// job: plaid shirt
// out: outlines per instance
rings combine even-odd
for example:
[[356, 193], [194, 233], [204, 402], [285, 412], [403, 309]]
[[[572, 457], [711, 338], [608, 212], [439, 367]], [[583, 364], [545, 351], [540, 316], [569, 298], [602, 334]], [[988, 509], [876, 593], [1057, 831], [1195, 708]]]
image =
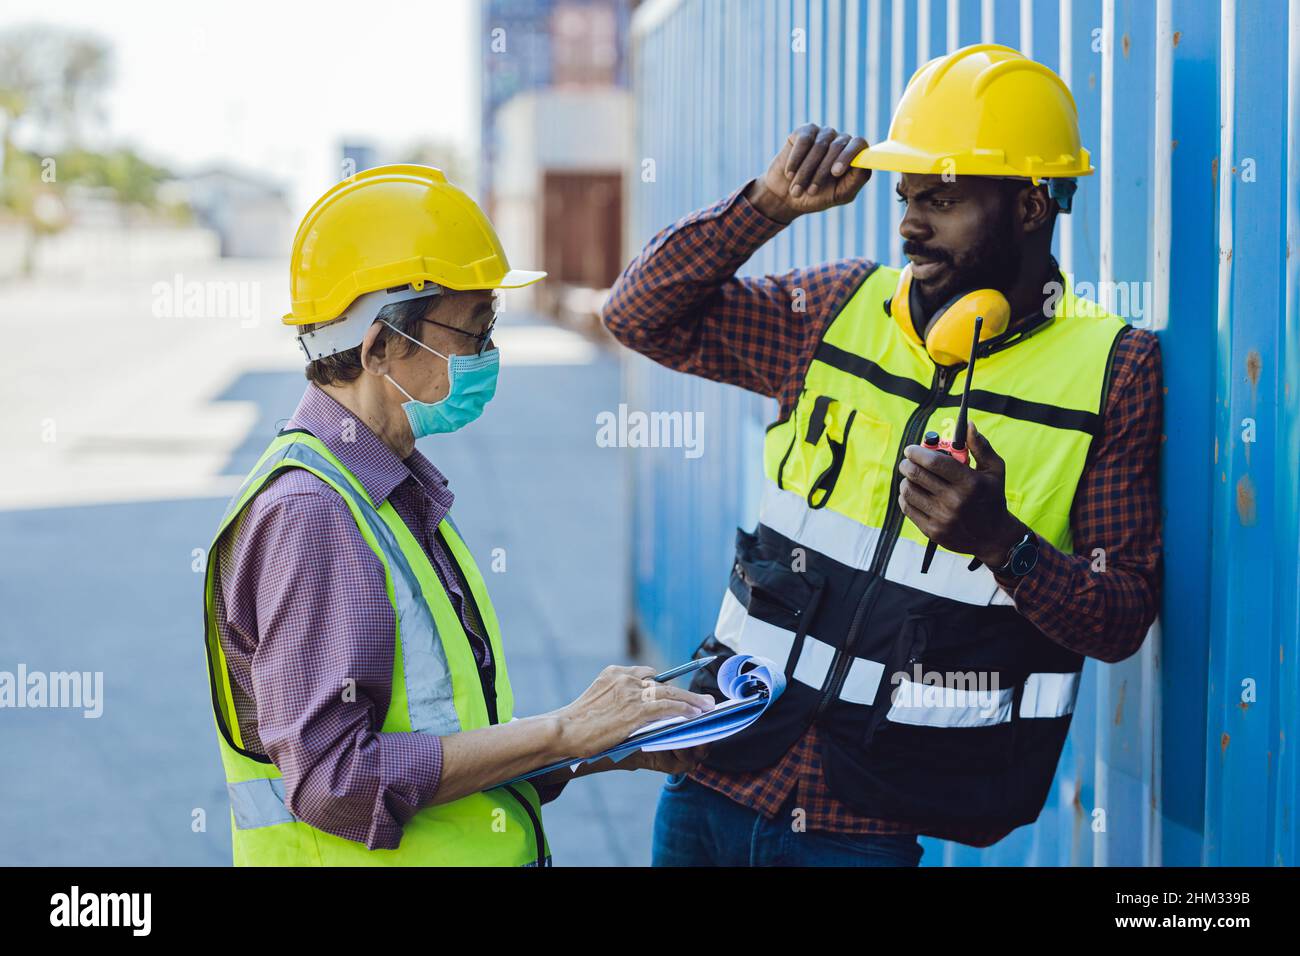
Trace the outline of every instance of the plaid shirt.
[[[319, 477], [293, 467], [269, 480], [222, 537], [215, 552], [214, 618], [230, 670], [236, 715], [246, 748], [269, 756], [284, 776], [286, 803], [292, 812], [314, 827], [376, 849], [397, 848], [405, 822], [434, 799], [442, 775], [441, 738], [430, 733], [380, 733], [391, 698], [396, 626], [381, 563], [364, 540], [345, 501]], [[287, 427], [309, 430], [357, 477], [373, 502], [389, 501], [429, 557], [465, 628], [478, 666], [485, 667], [492, 653], [472, 601], [464, 601], [459, 573], [434, 534], [455, 499], [443, 474], [418, 450], [402, 460], [370, 429], [316, 385], [309, 385]], [[538, 789], [544, 803], [555, 798], [564, 784]], [[355, 701], [344, 699], [343, 689], [354, 686]]]
[[[604, 323], [623, 344], [672, 369], [731, 384], [777, 399], [783, 417], [793, 408], [819, 338], [874, 264], [862, 258], [844, 259], [774, 275], [739, 278], [735, 274], [758, 249], [785, 226], [760, 214], [744, 197], [748, 184], [724, 200], [691, 214], [657, 234], [622, 273], [603, 311]], [[1136, 653], [1157, 613], [1160, 597], [1161, 538], [1158, 475], [1163, 396], [1160, 352], [1156, 335], [1135, 328], [1125, 335], [1115, 353], [1111, 388], [1092, 456], [1079, 481], [1070, 515], [1075, 554], [1065, 554], [1039, 537], [1040, 558], [1034, 570], [1022, 579], [997, 577], [1018, 611], [1050, 639], [1079, 654], [1114, 662]], [[820, 741], [815, 723], [774, 766], [740, 774], [703, 767], [690, 776], [772, 819], [791, 800], [805, 810], [807, 828], [846, 833], [922, 833], [977, 846], [991, 845], [1009, 832], [939, 830], [861, 816], [830, 795], [822, 775]], [[1096, 547], [1106, 550], [1106, 573], [1093, 572], [1091, 554]], [[804, 311], [792, 307], [802, 296]]]

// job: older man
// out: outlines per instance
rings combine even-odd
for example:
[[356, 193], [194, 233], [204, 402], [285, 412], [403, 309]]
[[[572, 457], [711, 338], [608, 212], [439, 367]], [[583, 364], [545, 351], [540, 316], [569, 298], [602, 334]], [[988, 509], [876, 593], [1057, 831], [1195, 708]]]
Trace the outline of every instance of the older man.
[[[516, 719], [501, 635], [485, 583], [449, 513], [454, 499], [446, 478], [414, 446], [420, 437], [454, 432], [479, 416], [495, 391], [498, 353], [491, 341], [495, 290], [537, 282], [545, 273], [510, 270], [492, 226], [470, 198], [427, 166], [391, 166], [366, 171], [330, 189], [306, 215], [295, 239], [291, 268], [292, 311], [284, 321], [298, 330], [310, 383], [295, 413], [258, 462], [219, 525], [206, 578], [205, 617], [214, 713], [230, 797], [235, 864], [340, 865], [546, 865], [550, 859], [540, 804], [558, 793], [567, 773], [532, 784], [500, 785], [536, 767], [600, 752], [654, 719], [699, 713], [713, 704], [709, 697], [649, 681], [650, 667], [610, 667], [572, 704], [545, 715]], [[618, 767], [680, 770], [693, 762], [684, 755], [631, 756]]]

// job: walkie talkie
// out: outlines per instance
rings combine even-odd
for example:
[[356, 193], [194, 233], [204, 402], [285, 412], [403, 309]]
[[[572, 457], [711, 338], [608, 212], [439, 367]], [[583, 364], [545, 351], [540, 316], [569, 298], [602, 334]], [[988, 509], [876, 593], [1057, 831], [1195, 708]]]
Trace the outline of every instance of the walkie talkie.
[[[983, 320], [982, 315], [975, 318], [974, 333], [970, 357], [966, 370], [966, 375], [961, 402], [952, 440], [942, 439], [936, 431], [927, 431], [924, 437], [924, 446], [950, 456], [965, 466], [969, 463], [969, 453], [966, 447], [967, 417], [967, 404]], [[927, 573], [937, 549], [937, 544], [931, 539], [927, 544], [921, 568], [921, 573]], [[973, 559], [968, 570], [975, 570], [980, 564], [979, 559]]]

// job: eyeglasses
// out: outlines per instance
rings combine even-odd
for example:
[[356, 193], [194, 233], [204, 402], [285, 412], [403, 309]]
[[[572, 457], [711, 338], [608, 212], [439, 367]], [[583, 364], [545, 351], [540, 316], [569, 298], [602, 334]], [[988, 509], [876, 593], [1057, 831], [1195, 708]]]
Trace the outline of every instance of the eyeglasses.
[[494, 290], [491, 302], [493, 317], [486, 329], [479, 333], [470, 332], [466, 330], [430, 319], [421, 317], [423, 321], [474, 339], [477, 343], [476, 354], [481, 355], [491, 338], [501, 307], [501, 298]]

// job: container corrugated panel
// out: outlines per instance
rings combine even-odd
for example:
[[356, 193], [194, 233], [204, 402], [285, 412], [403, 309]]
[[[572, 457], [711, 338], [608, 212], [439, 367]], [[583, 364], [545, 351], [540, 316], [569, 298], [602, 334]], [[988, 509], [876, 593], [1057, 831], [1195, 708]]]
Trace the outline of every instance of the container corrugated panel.
[[[1167, 392], [1162, 474], [1165, 568], [1162, 613], [1139, 654], [1119, 664], [1087, 663], [1072, 730], [1049, 799], [1037, 823], [984, 850], [926, 839], [925, 863], [955, 865], [1295, 865], [1300, 854], [1294, 809], [1300, 786], [1295, 744], [1300, 735], [1300, 323], [1296, 293], [1300, 269], [1300, 1], [1166, 0], [649, 0], [634, 17], [632, 60], [641, 177], [630, 185], [629, 256], [664, 226], [759, 176], [788, 130], [808, 120], [882, 139], [907, 79], [928, 58], [970, 43], [994, 41], [1017, 47], [1060, 72], [1073, 90], [1097, 175], [1081, 180], [1073, 214], [1058, 219], [1057, 257], [1083, 290], [1161, 338]], [[633, 456], [634, 625], [668, 660], [684, 660], [711, 628], [728, 575], [735, 529], [755, 522], [764, 426], [774, 418], [774, 402], [628, 358], [625, 390], [629, 409], [703, 412], [704, 440], [698, 459], [672, 449], [644, 449]], [[741, 274], [768, 273], [852, 254], [901, 263], [893, 175], [877, 174], [851, 206], [798, 221], [757, 253]]]

